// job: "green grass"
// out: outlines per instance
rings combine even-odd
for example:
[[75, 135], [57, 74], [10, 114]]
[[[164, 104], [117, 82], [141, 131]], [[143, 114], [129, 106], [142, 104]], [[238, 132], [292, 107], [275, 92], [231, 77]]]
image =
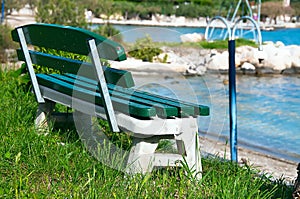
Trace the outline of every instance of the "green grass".
[[[203, 41], [199, 42], [198, 45], [203, 48], [208, 49], [227, 49], [228, 47], [228, 41], [224, 40], [218, 40], [211, 42]], [[235, 40], [236, 47], [244, 46], [248, 45], [247, 46], [257, 47], [258, 45], [253, 41], [241, 38]]]
[[19, 78], [14, 76], [12, 71], [6, 71], [0, 70], [0, 94], [1, 98], [0, 109], [0, 135], [1, 139], [0, 150], [0, 198], [290, 198], [293, 188], [287, 186], [280, 180], [273, 182], [267, 177], [258, 175], [258, 171], [250, 167], [240, 167], [233, 163], [213, 158], [203, 159], [203, 178], [199, 181], [194, 179], [183, 169], [170, 169], [161, 170], [145, 175], [127, 176], [121, 172], [112, 169], [95, 160], [84, 147], [73, 128], [55, 129], [46, 136], [37, 134], [33, 125], [37, 104], [33, 95], [21, 82]]
[[[224, 50], [228, 49], [228, 41], [226, 40], [215, 40], [217, 41], [210, 42], [206, 41], [194, 42], [187, 42], [183, 43], [177, 42], [152, 42], [152, 45], [156, 47], [168, 46], [171, 47], [190, 47], [206, 49], [217, 49]], [[240, 38], [235, 40], [236, 47], [245, 46], [251, 46], [256, 48], [258, 46], [254, 41], [246, 39]]]

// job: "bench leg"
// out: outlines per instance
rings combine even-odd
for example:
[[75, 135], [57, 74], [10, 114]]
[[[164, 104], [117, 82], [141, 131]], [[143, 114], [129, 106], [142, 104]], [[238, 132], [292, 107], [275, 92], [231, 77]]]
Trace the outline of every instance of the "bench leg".
[[49, 131], [49, 124], [50, 120], [49, 117], [53, 111], [55, 104], [54, 102], [50, 101], [45, 101], [45, 103], [39, 103], [37, 113], [36, 112], [35, 126], [38, 131], [39, 132], [41, 133]]
[[[181, 134], [173, 136], [154, 136], [150, 138], [134, 138], [133, 143], [128, 160], [126, 172], [131, 174], [151, 172], [154, 167], [179, 166], [178, 161], [184, 161], [186, 165], [195, 177], [199, 179], [202, 177], [202, 170], [200, 150], [198, 132], [197, 118], [184, 118], [181, 127]], [[154, 153], [157, 147], [160, 139], [173, 139], [175, 138], [179, 154], [161, 153]]]
[[158, 140], [152, 139], [133, 138], [133, 145], [130, 151], [130, 153], [127, 161], [127, 165], [126, 172], [131, 174], [142, 173], [151, 172], [153, 169], [154, 165], [154, 154], [156, 149], [158, 145]]
[[184, 156], [188, 167], [189, 167], [190, 171], [194, 172], [195, 176], [200, 179], [202, 176], [202, 168], [200, 151], [198, 131], [197, 119], [196, 118], [192, 118], [182, 123], [182, 133], [179, 135], [175, 136], [177, 147], [179, 154], [183, 155]]

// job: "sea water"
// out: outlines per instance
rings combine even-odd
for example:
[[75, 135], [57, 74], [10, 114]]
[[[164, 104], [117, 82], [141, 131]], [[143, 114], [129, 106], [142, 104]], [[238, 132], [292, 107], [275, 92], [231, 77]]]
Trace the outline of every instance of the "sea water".
[[[187, 27], [150, 27], [131, 25], [114, 25], [115, 28], [119, 30], [122, 34], [125, 42], [135, 42], [137, 38], [142, 38], [149, 34], [152, 37], [153, 41], [162, 42], [180, 42], [180, 36], [183, 34], [194, 33], [198, 33], [205, 34], [205, 28]], [[287, 45], [300, 45], [300, 28], [291, 28], [289, 29], [278, 29], [271, 31], [261, 31], [263, 41], [270, 41], [275, 42], [280, 41]], [[256, 39], [256, 31], [253, 35], [253, 31], [237, 29], [236, 36], [238, 37], [242, 31], [245, 38], [252, 39]], [[217, 35], [222, 35], [226, 34], [225, 30], [216, 28], [214, 32], [214, 37], [217, 37]]]

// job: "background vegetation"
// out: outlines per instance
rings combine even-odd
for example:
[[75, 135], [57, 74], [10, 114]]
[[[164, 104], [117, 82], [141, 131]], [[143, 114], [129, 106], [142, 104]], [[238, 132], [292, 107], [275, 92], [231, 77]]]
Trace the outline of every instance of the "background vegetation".
[[8, 61], [7, 53], [4, 52], [8, 49], [14, 49], [16, 46], [14, 42], [12, 40], [10, 34], [11, 28], [9, 26], [5, 25], [0, 25], [0, 64]]
[[[45, 12], [51, 13], [52, 17], [57, 16], [57, 19], [66, 17], [69, 19], [68, 23], [75, 22], [81, 24], [81, 17], [84, 16], [84, 9], [92, 10], [96, 17], [109, 17], [115, 14], [122, 16], [126, 19], [136, 18], [143, 19], [149, 19], [157, 14], [182, 16], [193, 18], [219, 15], [226, 16], [229, 10], [234, 8], [238, 1], [239, 0], [160, 0], [84, 0], [86, 1], [77, 0], [5, 0], [5, 8], [6, 14], [10, 14], [13, 10], [17, 10], [23, 7], [27, 4], [33, 9], [37, 8], [37, 18], [46, 20], [43, 16]], [[262, 0], [262, 15], [271, 17], [275, 14], [289, 14], [295, 16], [300, 16], [300, 0], [291, 0], [291, 6], [287, 8], [282, 8], [282, 0]], [[242, 6], [238, 14], [244, 14], [246, 6]], [[250, 0], [250, 4], [255, 4], [258, 0]], [[59, 13], [62, 9], [66, 11], [63, 13]], [[69, 16], [63, 16], [61, 15], [71, 15]]]

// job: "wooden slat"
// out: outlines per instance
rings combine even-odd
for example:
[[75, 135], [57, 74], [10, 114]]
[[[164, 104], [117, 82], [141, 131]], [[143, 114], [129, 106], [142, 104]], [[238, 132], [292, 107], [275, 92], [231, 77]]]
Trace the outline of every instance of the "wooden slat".
[[[95, 72], [91, 63], [81, 61], [63, 57], [48, 54], [40, 52], [34, 51], [29, 51], [31, 58], [33, 64], [34, 64], [51, 68], [67, 73], [71, 73], [77, 75], [85, 76], [96, 80]], [[115, 69], [109, 67], [103, 66], [103, 68], [106, 80], [107, 83], [116, 84], [119, 86], [127, 88], [134, 86], [134, 81], [132, 76], [129, 71]], [[25, 61], [24, 53], [18, 48], [17, 53], [18, 59], [21, 61]]]
[[[196, 115], [207, 116], [209, 115], [209, 107], [192, 103], [187, 102], [175, 99], [165, 97], [146, 92], [133, 89], [124, 89], [120, 87], [116, 86], [110, 85], [107, 86], [112, 90], [120, 92], [127, 93], [132, 96], [138, 97], [142, 99], [149, 100], [153, 101], [153, 103], [157, 103], [166, 104], [172, 106], [177, 107], [179, 111], [178, 116], [182, 117], [183, 116], [193, 115], [196, 116]], [[79, 80], [85, 81], [88, 83], [96, 85], [96, 81], [83, 77], [79, 76], [75, 76], [71, 74], [66, 74], [66, 75]]]
[[[163, 96], [163, 97], [159, 95], [151, 93], [152, 97], [154, 97], [163, 98], [166, 102], [171, 103], [177, 103], [184, 106], [189, 106], [193, 107], [194, 113], [194, 115], [207, 116], [209, 115], [209, 107], [204, 105], [201, 105], [185, 101], [175, 99]], [[142, 94], [150, 94], [144, 91], [138, 91]]]
[[[84, 29], [74, 27], [57, 25], [53, 24], [31, 24], [20, 27], [23, 29], [26, 39], [27, 43], [31, 45], [70, 52], [83, 55], [88, 55], [89, 53], [87, 42], [90, 39], [95, 39], [101, 57], [106, 59], [111, 60], [121, 61], [126, 59], [126, 54], [124, 48], [119, 44], [113, 41], [94, 33]], [[13, 40], [19, 42], [19, 38], [15, 28], [12, 32], [12, 36]]]
[[[133, 102], [153, 107], [155, 108], [158, 116], [162, 117], [166, 117], [179, 116], [179, 112], [177, 109], [178, 107], [171, 106], [166, 104], [160, 103], [146, 99], [142, 99], [133, 95], [129, 93], [120, 92], [116, 90], [111, 89], [111, 86], [109, 90], [111, 96], [118, 98], [123, 99], [129, 102]], [[68, 76], [56, 74], [49, 75], [58, 79], [77, 86], [93, 91], [99, 91], [97, 84], [92, 84], [72, 78]]]
[[[102, 101], [101, 97], [99, 93], [88, 90], [81, 87], [76, 86], [55, 78], [51, 76], [44, 74], [37, 74], [37, 77], [39, 84], [55, 90], [62, 93], [72, 96], [77, 97], [83, 100], [102, 106]], [[145, 118], [149, 118], [155, 116], [156, 112], [154, 108], [146, 105], [140, 104], [133, 102], [129, 102], [123, 99], [115, 98], [117, 97], [112, 96], [111, 98], [113, 106], [114, 106], [115, 110], [127, 114], [137, 117]]]
[[117, 69], [109, 67], [104, 67], [106, 68], [103, 68], [105, 76], [107, 83], [113, 84], [124, 88], [130, 88], [135, 86], [135, 84], [132, 75], [130, 71], [122, 70]]

